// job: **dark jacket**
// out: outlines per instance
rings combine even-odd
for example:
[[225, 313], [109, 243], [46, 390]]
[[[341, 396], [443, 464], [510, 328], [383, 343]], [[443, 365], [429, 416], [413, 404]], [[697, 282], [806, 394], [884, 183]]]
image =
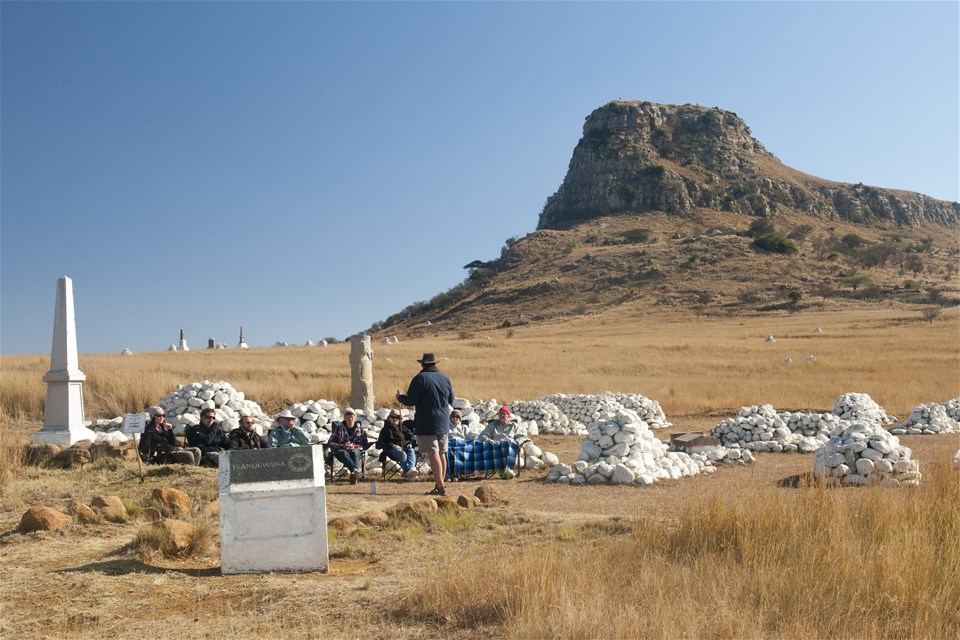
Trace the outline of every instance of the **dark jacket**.
[[386, 451], [390, 449], [395, 445], [399, 445], [404, 450], [408, 445], [413, 449], [417, 449], [417, 442], [413, 430], [413, 420], [404, 420], [395, 430], [388, 425], [384, 426], [381, 431], [376, 442], [376, 448], [381, 450], [380, 459], [382, 463], [386, 456]]
[[228, 438], [232, 444], [234, 449], [251, 449], [270, 448], [269, 440], [266, 437], [259, 435], [254, 429], [248, 433], [241, 428], [235, 428], [229, 433]]
[[403, 405], [415, 407], [415, 435], [441, 435], [447, 433], [450, 427], [450, 407], [455, 399], [451, 381], [446, 375], [438, 371], [436, 367], [431, 365], [423, 368], [412, 380], [406, 394], [400, 395], [398, 399]]
[[163, 428], [159, 430], [148, 424], [145, 428], [138, 445], [138, 451], [145, 462], [167, 463], [174, 461], [168, 456], [170, 452], [180, 448], [172, 429]]
[[222, 450], [228, 450], [233, 448], [233, 444], [227, 437], [218, 423], [214, 423], [209, 429], [201, 425], [193, 425], [186, 428], [185, 433], [188, 444], [190, 446], [199, 448], [203, 453], [216, 452]]

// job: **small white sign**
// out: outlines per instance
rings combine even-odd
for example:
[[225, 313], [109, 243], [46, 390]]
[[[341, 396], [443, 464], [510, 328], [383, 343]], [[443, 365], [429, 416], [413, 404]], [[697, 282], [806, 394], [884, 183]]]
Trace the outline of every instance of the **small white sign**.
[[147, 423], [147, 413], [137, 413], [135, 414], [126, 414], [122, 423], [120, 431], [126, 435], [138, 435], [142, 434]]

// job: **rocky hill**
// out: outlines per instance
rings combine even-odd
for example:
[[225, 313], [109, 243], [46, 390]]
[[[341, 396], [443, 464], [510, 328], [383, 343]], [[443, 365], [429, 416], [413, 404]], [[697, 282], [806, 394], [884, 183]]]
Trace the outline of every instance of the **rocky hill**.
[[561, 188], [547, 200], [536, 230], [522, 239], [508, 241], [499, 259], [470, 263], [464, 283], [427, 301], [417, 302], [370, 328], [374, 332], [420, 334], [447, 331], [470, 332], [566, 318], [623, 305], [688, 308], [699, 313], [738, 313], [848, 304], [950, 304], [956, 302], [960, 264], [960, 205], [909, 192], [827, 181], [786, 167], [751, 136], [749, 128], [734, 113], [699, 106], [617, 101], [596, 109], [587, 119]]

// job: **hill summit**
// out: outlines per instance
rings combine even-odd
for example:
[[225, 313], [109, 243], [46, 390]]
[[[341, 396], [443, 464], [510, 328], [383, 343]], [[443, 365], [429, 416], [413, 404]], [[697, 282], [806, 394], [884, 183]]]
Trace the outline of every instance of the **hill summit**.
[[498, 259], [468, 263], [466, 281], [428, 301], [417, 302], [370, 328], [374, 332], [414, 336], [453, 331], [461, 334], [566, 319], [608, 311], [651, 313], [671, 308], [703, 314], [733, 314], [870, 304], [924, 305], [924, 311], [934, 315], [942, 305], [957, 303], [960, 205], [911, 192], [829, 181], [787, 167], [754, 138], [746, 124], [732, 112], [693, 105], [666, 105], [637, 101], [616, 101], [600, 107], [587, 117], [563, 184], [546, 202], [535, 231], [519, 239], [508, 239]]
[[538, 229], [564, 228], [575, 222], [615, 213], [657, 211], [673, 214], [689, 214], [700, 208], [766, 217], [788, 209], [824, 219], [839, 219], [862, 224], [890, 222], [900, 225], [919, 226], [925, 223], [956, 224], [960, 216], [960, 205], [913, 193], [826, 181], [786, 167], [758, 141], [753, 138], [747, 125], [733, 112], [693, 105], [668, 105], [637, 101], [612, 101], [587, 116], [580, 142], [575, 147], [566, 177], [558, 191], [548, 199], [539, 219]]

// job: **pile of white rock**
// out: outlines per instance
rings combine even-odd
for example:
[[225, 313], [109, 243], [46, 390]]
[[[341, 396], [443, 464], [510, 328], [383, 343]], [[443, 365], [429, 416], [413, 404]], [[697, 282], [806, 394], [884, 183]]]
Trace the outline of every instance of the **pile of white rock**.
[[748, 450], [760, 452], [795, 452], [808, 453], [819, 449], [828, 439], [828, 434], [839, 422], [839, 418], [830, 414], [778, 412], [769, 404], [741, 408], [736, 416], [724, 419], [711, 430], [710, 434], [720, 439], [722, 444], [729, 447], [740, 446]]
[[237, 390], [227, 381], [212, 382], [205, 380], [184, 385], [178, 385], [176, 391], [163, 398], [157, 403], [166, 412], [166, 421], [172, 424], [176, 435], [183, 435], [186, 427], [200, 423], [200, 411], [210, 408], [215, 410], [217, 420], [226, 433], [238, 427], [240, 417], [250, 416], [256, 421], [255, 430], [264, 435], [273, 422], [272, 418], [266, 415], [257, 403], [246, 399], [243, 392]]
[[637, 394], [631, 394], [608, 392], [592, 395], [578, 394], [553, 394], [540, 399], [556, 406], [563, 414], [572, 421], [587, 425], [594, 422], [610, 412], [622, 408], [633, 410], [651, 428], [660, 428], [672, 426], [668, 421], [658, 402]]
[[[897, 425], [889, 431], [896, 435], [933, 435], [943, 433], [955, 433], [960, 432], [960, 423], [956, 417], [956, 411], [960, 409], [960, 398], [940, 404], [935, 403], [927, 404], [921, 404], [913, 408], [906, 422]], [[954, 410], [953, 416], [950, 410]]]
[[849, 421], [858, 420], [865, 420], [875, 424], [892, 424], [896, 421], [895, 417], [888, 416], [883, 408], [874, 401], [868, 394], [852, 392], [841, 395], [833, 404], [832, 413], [841, 419]]
[[648, 424], [633, 410], [620, 407], [602, 416], [590, 423], [578, 459], [573, 465], [557, 464], [547, 474], [546, 481], [573, 485], [592, 484], [626, 484], [649, 485], [661, 479], [676, 479], [704, 472], [711, 473], [716, 470], [706, 455], [668, 451], [666, 444], [655, 437]]
[[827, 444], [816, 452], [814, 458], [814, 476], [825, 478], [829, 484], [858, 486], [875, 483], [885, 486], [916, 486], [921, 478], [918, 461], [910, 459], [912, 452], [908, 447], [901, 446], [897, 437], [875, 422], [860, 419], [842, 423], [833, 431]]
[[544, 400], [537, 400], [533, 401], [512, 401], [509, 406], [514, 416], [525, 422], [533, 422], [536, 426], [537, 433], [561, 435], [586, 435], [586, 429], [582, 424], [572, 420], [566, 415], [554, 403]]

